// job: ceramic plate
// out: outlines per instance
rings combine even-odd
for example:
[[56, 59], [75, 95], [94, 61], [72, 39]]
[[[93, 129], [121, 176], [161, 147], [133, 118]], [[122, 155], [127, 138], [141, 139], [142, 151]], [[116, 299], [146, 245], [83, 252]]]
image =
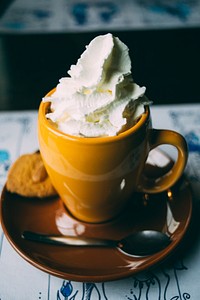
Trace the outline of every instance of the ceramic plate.
[[[192, 197], [190, 187], [184, 176], [171, 190], [155, 195], [134, 194], [127, 209], [117, 218], [109, 222], [102, 224], [88, 224], [74, 219], [67, 211], [59, 197], [50, 199], [27, 198], [14, 194], [9, 193], [5, 186], [2, 193], [1, 200], [1, 220], [3, 229], [7, 238], [15, 250], [26, 260], [34, 266], [50, 274], [69, 280], [89, 282], [94, 282], [114, 280], [129, 276], [153, 266], [169, 256], [182, 240], [188, 228], [190, 222], [192, 210]], [[153, 229], [166, 232], [171, 236], [172, 243], [163, 250], [153, 255], [143, 257], [139, 257], [127, 254], [116, 248], [84, 247], [53, 245], [39, 243], [22, 239], [21, 235], [24, 230], [36, 231], [46, 234], [53, 234], [80, 235], [90, 237], [95, 237], [119, 240], [133, 232], [145, 229]], [[155, 151], [152, 156], [146, 172], [152, 177], [157, 177], [168, 169], [172, 162], [165, 154]]]

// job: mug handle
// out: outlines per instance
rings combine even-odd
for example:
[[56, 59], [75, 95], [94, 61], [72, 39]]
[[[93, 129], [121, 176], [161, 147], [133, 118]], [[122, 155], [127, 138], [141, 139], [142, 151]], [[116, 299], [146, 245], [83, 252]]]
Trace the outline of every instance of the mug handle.
[[159, 193], [164, 191], [168, 189], [175, 184], [175, 183], [181, 176], [185, 168], [187, 162], [188, 156], [188, 150], [186, 141], [184, 137], [180, 134], [174, 131], [170, 130], [150, 129], [149, 138], [149, 152], [160, 145], [167, 144], [176, 147], [177, 151], [177, 158], [172, 167], [167, 173], [160, 177], [155, 179], [151, 179], [144, 176], [142, 176], [139, 185], [139, 189], [141, 192], [153, 194], [151, 193]]

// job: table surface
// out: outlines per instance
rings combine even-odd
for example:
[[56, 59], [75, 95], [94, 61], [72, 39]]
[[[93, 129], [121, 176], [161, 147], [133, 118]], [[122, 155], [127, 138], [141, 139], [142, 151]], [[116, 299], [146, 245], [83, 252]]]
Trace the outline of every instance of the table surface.
[[[129, 300], [142, 299], [154, 300], [159, 299], [167, 300], [174, 299], [198, 299], [199, 295], [200, 271], [200, 239], [195, 231], [191, 233], [191, 245], [185, 249], [180, 250], [177, 255], [151, 270], [146, 271], [128, 278], [123, 278], [117, 281], [97, 283], [86, 283], [69, 281], [68, 278], [64, 280], [48, 274], [34, 267], [24, 260], [16, 253], [7, 240], [1, 228], [0, 229], [0, 300], [27, 300], [46, 299], [51, 300], [55, 299], [60, 300], [69, 299], [77, 300], [82, 299], [86, 300], [101, 299], [108, 300], [125, 299]], [[151, 109], [152, 111], [153, 125], [156, 128], [165, 128], [174, 129], [184, 135], [187, 140], [189, 147], [189, 161], [185, 172], [191, 183], [193, 189], [195, 210], [197, 217], [195, 225], [198, 225], [200, 190], [200, 104], [186, 105], [181, 105], [162, 105], [164, 106], [153, 105]], [[16, 112], [0, 112], [0, 184], [2, 189], [6, 181], [7, 171], [9, 167], [21, 154], [34, 152], [38, 148], [37, 133], [37, 111], [20, 111]], [[174, 155], [172, 151], [169, 155]]]

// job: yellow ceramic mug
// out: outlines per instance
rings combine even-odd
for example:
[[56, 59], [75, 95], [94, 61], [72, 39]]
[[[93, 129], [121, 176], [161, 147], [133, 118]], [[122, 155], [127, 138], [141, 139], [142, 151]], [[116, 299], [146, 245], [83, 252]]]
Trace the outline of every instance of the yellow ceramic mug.
[[[149, 106], [145, 107], [145, 111], [135, 126], [116, 136], [109, 137], [86, 138], [67, 135], [59, 131], [51, 121], [47, 120], [45, 116], [49, 109], [49, 103], [41, 103], [39, 110], [38, 127], [40, 150], [48, 173], [55, 188], [68, 209], [73, 216], [83, 221], [95, 223], [102, 222], [112, 219], [122, 211], [131, 195], [135, 192], [155, 193], [164, 191], [174, 184], [179, 178], [183, 172], [187, 161], [188, 152], [185, 140], [179, 133], [168, 130], [160, 130], [152, 129]], [[153, 186], [143, 180], [142, 174], [149, 151], [161, 144], [169, 144], [175, 146], [178, 151], [177, 159], [174, 165], [168, 174], [155, 181]]]

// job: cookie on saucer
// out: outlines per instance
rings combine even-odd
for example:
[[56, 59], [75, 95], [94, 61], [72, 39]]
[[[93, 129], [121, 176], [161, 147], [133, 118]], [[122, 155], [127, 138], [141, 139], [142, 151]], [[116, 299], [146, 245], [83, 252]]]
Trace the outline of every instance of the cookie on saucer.
[[6, 186], [8, 191], [14, 193], [27, 197], [37, 197], [41, 198], [53, 196], [57, 194], [57, 193], [53, 186], [47, 173], [41, 156], [39, 152], [31, 154], [25, 154], [19, 157], [14, 163], [9, 170], [8, 175]]

